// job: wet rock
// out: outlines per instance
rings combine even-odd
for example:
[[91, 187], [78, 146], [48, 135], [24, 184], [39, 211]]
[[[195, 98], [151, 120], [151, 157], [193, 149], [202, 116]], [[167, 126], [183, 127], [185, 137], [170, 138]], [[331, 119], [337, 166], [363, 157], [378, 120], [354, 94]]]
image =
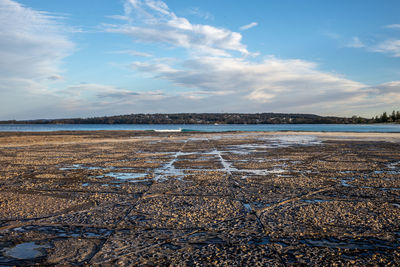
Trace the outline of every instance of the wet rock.
[[223, 266], [346, 265], [399, 265], [400, 217], [399, 201], [400, 193], [400, 169], [399, 142], [385, 142], [341, 139], [318, 137], [314, 134], [231, 133], [179, 133], [169, 134], [122, 132], [83, 132], [58, 134], [50, 133], [0, 135], [0, 265], [122, 265], [207, 265]]

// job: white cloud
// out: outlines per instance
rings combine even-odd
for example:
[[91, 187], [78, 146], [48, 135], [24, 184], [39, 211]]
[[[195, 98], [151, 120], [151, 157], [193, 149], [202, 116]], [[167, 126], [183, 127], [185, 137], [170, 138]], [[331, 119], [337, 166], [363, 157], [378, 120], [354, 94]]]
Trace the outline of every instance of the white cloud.
[[360, 37], [353, 37], [351, 41], [347, 44], [347, 47], [358, 48], [360, 48], [365, 47], [364, 43], [358, 38]]
[[[400, 57], [400, 39], [396, 38], [384, 39], [377, 40], [366, 43], [362, 42], [359, 37], [355, 36], [352, 40], [345, 45], [346, 47], [359, 48], [365, 48], [366, 51], [373, 52], [382, 53], [387, 54], [393, 57]], [[400, 29], [400, 24], [390, 24], [392, 25], [387, 25], [383, 27], [385, 28], [396, 29]]]
[[241, 31], [247, 30], [254, 27], [258, 25], [258, 23], [256, 22], [252, 22], [252, 23], [242, 26], [239, 28]]
[[158, 73], [163, 74], [172, 74], [178, 72], [178, 70], [176, 70], [167, 64], [163, 63], [157, 63], [145, 62], [137, 61], [131, 63], [131, 67], [132, 67], [138, 70], [145, 72], [153, 73], [154, 74]]
[[291, 99], [300, 100], [312, 99], [322, 102], [334, 101], [334, 99], [344, 95], [349, 96], [356, 95], [362, 87], [366, 87], [366, 85], [333, 75], [316, 70], [316, 64], [301, 60], [282, 60], [275, 58], [269, 58], [259, 63], [251, 62], [245, 59], [239, 58], [209, 57], [202, 57], [188, 60], [182, 63], [181, 68], [174, 68], [165, 64], [153, 63], [144, 63], [136, 62], [132, 65], [135, 69], [153, 74], [155, 77], [171, 81], [174, 84], [186, 88], [192, 88], [212, 94], [241, 94], [245, 97], [255, 102], [264, 103], [276, 101], [282, 101], [287, 102]]
[[197, 7], [188, 9], [189, 14], [197, 16], [206, 20], [214, 19], [214, 17], [211, 13], [203, 11], [200, 8]]
[[[185, 90], [192, 91], [172, 95], [166, 94], [164, 98], [155, 101], [154, 105], [166, 112], [198, 111], [205, 112], [217, 112], [223, 110], [229, 112], [261, 112], [267, 110], [285, 112], [313, 112], [319, 114], [356, 114], [357, 110], [365, 112], [369, 105], [378, 108], [394, 102], [388, 99], [389, 94], [395, 100], [400, 92], [388, 92], [378, 88], [386, 88], [377, 86], [373, 87], [330, 73], [319, 71], [317, 65], [310, 61], [294, 59], [281, 59], [271, 56], [262, 61], [242, 56], [252, 54], [241, 41], [241, 34], [209, 25], [195, 25], [185, 18], [176, 16], [162, 1], [137, 1], [127, 1], [125, 8], [126, 15], [131, 17], [130, 24], [108, 26], [106, 30], [129, 35], [140, 41], [145, 41], [160, 44], [169, 44], [173, 46], [186, 49], [189, 53], [189, 57], [181, 61], [177, 60], [170, 62], [155, 58], [145, 61], [135, 61], [130, 66], [135, 70], [145, 73], [153, 78], [168, 81], [172, 84]], [[358, 48], [365, 47], [358, 37], [354, 37], [348, 46]], [[327, 36], [334, 39], [342, 38], [338, 34], [330, 32], [323, 32]], [[241, 29], [246, 29], [256, 26], [256, 22], [246, 25]], [[241, 56], [232, 54], [232, 51], [241, 52]], [[135, 102], [138, 107], [143, 104]], [[149, 103], [155, 100], [149, 100], [144, 102]], [[178, 106], [183, 109], [177, 111]], [[377, 98], [379, 102], [373, 102]]]
[[380, 85], [374, 86], [376, 87], [370, 87], [377, 90], [379, 91], [377, 92], [384, 93], [396, 93], [400, 94], [400, 81], [392, 81]]
[[63, 33], [62, 27], [54, 17], [42, 12], [32, 10], [10, 0], [0, 0], [0, 59], [0, 73], [1, 77], [19, 77], [37, 79], [41, 79], [56, 75], [60, 72], [59, 65], [61, 60], [71, 52], [73, 45]]
[[[162, 44], [166, 43], [192, 50], [204, 50], [210, 52], [207, 56], [195, 56], [180, 63], [159, 62], [155, 60], [149, 61], [136, 61], [131, 64], [132, 68], [142, 72], [152, 74], [154, 78], [162, 79], [184, 88], [191, 88], [214, 96], [218, 95], [241, 94], [241, 96], [254, 102], [265, 103], [279, 100], [287, 103], [292, 96], [296, 95], [302, 99], [317, 99], [321, 101], [330, 101], [341, 93], [346, 96], [353, 95], [366, 85], [330, 74], [318, 71], [314, 63], [302, 60], [282, 60], [272, 57], [260, 62], [253, 62], [245, 58], [231, 56], [227, 58], [228, 50], [239, 51], [245, 47], [240, 41], [242, 35], [227, 30], [207, 25], [193, 25], [185, 18], [180, 18], [170, 11], [166, 4], [160, 1], [137, 1], [126, 1], [125, 9], [126, 15], [134, 15], [132, 21], [135, 21], [136, 15], [148, 19], [146, 24], [118, 25], [108, 28], [109, 31], [114, 31], [130, 35], [142, 41], [149, 41]], [[247, 29], [256, 25], [255, 21], [242, 29]], [[246, 49], [244, 54], [250, 54]]]
[[229, 30], [208, 25], [190, 23], [186, 18], [176, 16], [175, 13], [171, 12], [166, 4], [161, 1], [146, 0], [142, 1], [138, 0], [125, 2], [125, 16], [129, 16], [131, 23], [125, 24], [104, 25], [109, 33], [110, 32], [122, 33], [133, 37], [138, 41], [145, 42], [169, 44], [176, 47], [180, 47], [188, 49], [192, 52], [196, 52], [217, 55], [229, 56], [229, 51], [234, 52], [238, 52], [244, 55], [249, 54], [245, 45], [241, 43], [242, 35], [238, 33]]
[[121, 15], [112, 15], [108, 16], [105, 17], [113, 19], [117, 20], [128, 21], [129, 21], [129, 17]]
[[149, 53], [133, 50], [119, 50], [121, 51], [116, 51], [113, 53], [120, 54], [124, 54], [137, 57], [152, 57], [153, 55]]
[[[164, 2], [155, 0], [130, 0], [125, 2], [123, 15], [111, 16], [118, 20], [117, 24], [105, 26], [107, 31], [125, 34], [133, 37], [136, 41], [156, 43], [165, 48], [165, 44], [188, 52], [186, 59], [157, 58], [149, 53], [133, 50], [124, 50], [115, 52], [140, 57], [129, 65], [135, 70], [156, 79], [163, 80], [162, 84], [175, 85], [174, 91], [152, 89], [146, 92], [93, 83], [72, 85], [57, 91], [50, 91], [47, 86], [63, 79], [60, 64], [63, 58], [70, 53], [74, 45], [65, 34], [70, 31], [55, 17], [46, 13], [33, 10], [10, 0], [0, 0], [0, 101], [9, 103], [0, 103], [0, 113], [5, 119], [30, 115], [36, 117], [48, 117], [49, 111], [52, 117], [95, 116], [141, 112], [263, 112], [267, 111], [282, 112], [297, 112], [339, 115], [377, 113], [398, 105], [400, 98], [400, 82], [396, 81], [374, 86], [363, 84], [335, 74], [320, 71], [317, 64], [306, 60], [290, 59], [281, 59], [271, 56], [263, 60], [247, 57], [251, 54], [242, 42], [242, 35], [224, 28], [201, 24], [193, 24], [186, 18], [175, 15]], [[394, 56], [400, 55], [397, 39], [377, 46], [374, 51], [388, 53]], [[361, 47], [362, 42], [355, 36], [351, 44], [355, 47]], [[331, 38], [339, 37], [331, 33]]]
[[393, 24], [389, 25], [386, 25], [385, 28], [396, 29], [400, 29], [400, 24]]
[[389, 54], [394, 57], [400, 57], [400, 40], [396, 39], [390, 39], [380, 43], [374, 47], [371, 48], [372, 51], [377, 52]]
[[172, 98], [161, 91], [154, 91], [138, 92], [109, 85], [89, 83], [90, 84], [78, 84], [69, 86], [61, 90], [57, 91], [57, 95], [64, 98], [65, 100], [60, 107], [59, 112], [78, 112], [78, 116], [86, 116], [83, 114], [100, 114], [98, 115], [122, 114], [134, 112], [144, 112], [139, 107], [145, 105], [149, 106], [158, 101], [162, 101], [167, 98]]
[[156, 91], [138, 92], [122, 88], [119, 88], [111, 85], [97, 84], [91, 83], [87, 84], [83, 83], [84, 84], [71, 85], [64, 89], [57, 91], [57, 94], [65, 96], [71, 99], [80, 100], [82, 105], [86, 106], [90, 103], [98, 103], [102, 101], [132, 101], [133, 98], [138, 99], [159, 99], [165, 94], [160, 91]]
[[21, 110], [37, 107], [44, 105], [49, 100], [47, 83], [61, 78], [60, 64], [63, 58], [70, 54], [74, 48], [74, 44], [69, 40], [66, 34], [71, 32], [71, 28], [62, 25], [57, 16], [43, 12], [33, 10], [11, 0], [0, 0], [0, 104], [0, 113], [6, 118], [18, 110], [17, 106], [21, 105]]

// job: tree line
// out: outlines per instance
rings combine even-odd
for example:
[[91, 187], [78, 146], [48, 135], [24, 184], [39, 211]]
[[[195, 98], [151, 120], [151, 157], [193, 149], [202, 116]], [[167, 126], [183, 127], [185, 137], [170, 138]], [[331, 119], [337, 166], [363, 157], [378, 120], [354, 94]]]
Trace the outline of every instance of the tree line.
[[348, 118], [344, 117], [324, 116], [320, 116], [312, 114], [297, 114], [275, 113], [187, 113], [165, 114], [136, 114], [109, 116], [86, 118], [77, 118], [41, 120], [5, 121], [0, 122], [2, 124], [92, 124], [359, 124], [400, 122], [400, 112], [393, 111], [390, 116], [385, 112], [381, 115], [371, 119], [355, 116]]
[[371, 119], [375, 123], [400, 123], [400, 111], [395, 111], [394, 109], [390, 115], [389, 116], [387, 112], [383, 112], [379, 117], [378, 115]]

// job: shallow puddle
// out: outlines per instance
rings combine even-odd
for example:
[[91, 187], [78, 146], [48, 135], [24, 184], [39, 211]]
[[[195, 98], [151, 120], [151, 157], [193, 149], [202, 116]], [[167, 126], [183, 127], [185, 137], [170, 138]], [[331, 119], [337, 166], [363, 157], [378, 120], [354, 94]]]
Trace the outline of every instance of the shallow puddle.
[[304, 199], [306, 200], [301, 200], [302, 202], [311, 203], [319, 203], [328, 202], [332, 200], [315, 199]]
[[400, 171], [388, 170], [382, 170], [378, 171], [374, 171], [375, 174], [386, 174], [395, 175], [400, 174]]
[[76, 170], [80, 169], [95, 170], [104, 170], [112, 168], [112, 167], [103, 168], [101, 167], [89, 166], [85, 166], [81, 164], [73, 164], [73, 165], [69, 167], [63, 167], [58, 169], [63, 171], [66, 170]]
[[387, 249], [393, 249], [397, 248], [400, 244], [397, 244], [392, 242], [381, 240], [375, 238], [361, 239], [355, 239], [341, 240], [334, 238], [328, 238], [324, 239], [307, 239], [301, 240], [301, 242], [310, 246], [315, 247], [325, 247], [341, 249], [361, 249], [366, 250]]
[[240, 171], [244, 172], [248, 172], [257, 175], [261, 175], [276, 174], [280, 174], [288, 171], [285, 171], [287, 170], [276, 168], [269, 170], [259, 170], [255, 169], [243, 170]]
[[254, 152], [260, 151], [261, 150], [265, 150], [277, 148], [283, 148], [293, 146], [304, 146], [317, 145], [321, 144], [321, 140], [314, 136], [306, 136], [286, 135], [278, 136], [279, 135], [268, 138], [263, 138], [257, 139], [261, 141], [265, 141], [265, 143], [255, 143], [236, 145], [230, 146], [231, 150], [230, 153], [241, 154], [248, 154]]
[[176, 169], [174, 165], [174, 164], [180, 156], [192, 154], [193, 153], [189, 153], [177, 152], [173, 158], [167, 163], [160, 168], [156, 169], [154, 172], [156, 176], [155, 176], [154, 180], [156, 181], [160, 181], [164, 180], [168, 177], [174, 176], [175, 177], [179, 180], [183, 179], [184, 173], [182, 169]]
[[167, 244], [163, 244], [162, 247], [167, 248], [173, 250], [177, 250], [182, 248], [181, 246], [172, 244], [173, 243], [165, 243]]
[[251, 212], [252, 210], [251, 205], [246, 203], [243, 203], [243, 205], [245, 209], [247, 212]]
[[46, 248], [50, 248], [50, 246], [48, 245], [39, 245], [34, 242], [29, 242], [25, 243], [19, 244], [11, 248], [5, 249], [5, 250], [4, 254], [9, 257], [22, 260], [33, 259], [43, 256], [44, 254], [43, 250]]
[[226, 244], [226, 241], [218, 237], [208, 237], [210, 238], [199, 239], [201, 240], [192, 241], [188, 242], [192, 245], [197, 246], [204, 246], [212, 244]]
[[226, 244], [226, 241], [219, 237], [214, 234], [212, 234], [204, 232], [200, 232], [189, 235], [187, 238], [186, 238], [180, 241], [187, 243], [185, 242], [187, 242], [192, 245], [199, 246], [203, 246], [211, 244]]
[[132, 215], [134, 216], [130, 216], [130, 220], [136, 221], [140, 221], [140, 222], [144, 221], [148, 221], [150, 219], [148, 219], [143, 215]]
[[352, 185], [347, 183], [354, 180], [355, 179], [342, 179], [341, 181], [341, 185], [345, 187], [355, 187]]
[[400, 161], [396, 162], [395, 162], [387, 164], [387, 167], [391, 169], [393, 169], [400, 168]]
[[353, 171], [348, 170], [344, 171], [338, 171], [338, 173], [343, 174], [348, 174], [359, 173], [357, 171]]
[[145, 173], [133, 173], [127, 172], [129, 173], [119, 172], [111, 172], [100, 176], [97, 176], [97, 178], [99, 178], [110, 177], [115, 179], [122, 180], [130, 182], [135, 182], [148, 181], [146, 180], [140, 179], [145, 177], [148, 175]]
[[[11, 230], [24, 233], [26, 232], [33, 231], [41, 233], [53, 235], [57, 237], [91, 237], [102, 238], [106, 237], [111, 234], [111, 230], [104, 228], [83, 227], [67, 228], [69, 227], [46, 226], [35, 226], [32, 225], [28, 226], [18, 227]], [[21, 248], [25, 248], [25, 245]], [[29, 243], [24, 243], [25, 244]]]
[[248, 244], [259, 245], [266, 245], [270, 243], [270, 238], [268, 237], [262, 237], [262, 238], [254, 240], [249, 241]]
[[390, 187], [392, 188], [377, 188], [377, 189], [387, 192], [388, 191], [392, 191], [390, 190], [396, 191], [400, 190], [400, 188], [396, 188]]

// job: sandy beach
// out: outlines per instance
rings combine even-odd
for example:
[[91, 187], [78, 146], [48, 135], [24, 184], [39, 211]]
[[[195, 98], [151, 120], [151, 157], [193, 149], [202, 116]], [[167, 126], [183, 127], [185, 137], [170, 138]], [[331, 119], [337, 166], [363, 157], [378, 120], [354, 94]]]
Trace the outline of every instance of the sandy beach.
[[147, 131], [92, 131], [94, 132], [0, 133], [0, 265], [121, 265], [217, 265], [279, 266], [296, 265], [336, 265], [354, 266], [376, 265], [399, 266], [400, 260], [400, 133], [259, 132], [193, 133], [158, 133]]

